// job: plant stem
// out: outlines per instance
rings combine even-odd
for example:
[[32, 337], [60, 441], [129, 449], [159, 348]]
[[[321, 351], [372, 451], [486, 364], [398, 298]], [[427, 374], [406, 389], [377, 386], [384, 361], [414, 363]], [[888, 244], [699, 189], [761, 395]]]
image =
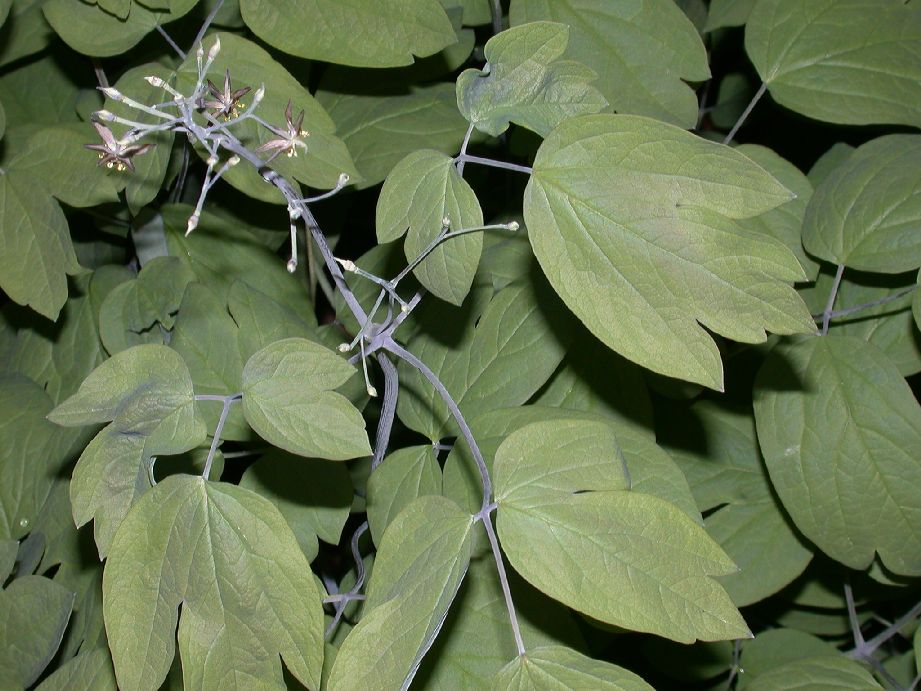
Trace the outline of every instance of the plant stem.
[[191, 51], [192, 50], [203, 41], [205, 34], [216, 16], [223, 6], [224, 0], [219, 0], [206, 18], [192, 43]]
[[234, 394], [230, 396], [197, 395], [194, 398], [199, 401], [205, 401], [220, 400], [223, 404], [222, 409], [214, 434], [202, 475], [205, 480], [209, 479], [211, 469], [216, 452], [221, 439], [221, 434], [233, 403], [242, 399], [242, 394]]
[[158, 24], [155, 28], [161, 35], [182, 60], [186, 60], [186, 53], [180, 48], [166, 31], [163, 27]]
[[[829, 319], [835, 319], [885, 304], [896, 301], [913, 292], [917, 287], [917, 285], [905, 288], [894, 294], [873, 301], [842, 309], [833, 311], [829, 313]], [[813, 319], [820, 320], [824, 319], [824, 312], [823, 314], [813, 315]]]
[[483, 524], [490, 544], [496, 565], [516, 645], [519, 657], [525, 654], [525, 649], [520, 630], [517, 614], [511, 594], [509, 583], [497, 537], [491, 522], [491, 511], [482, 511]]
[[395, 416], [399, 387], [398, 371], [386, 354], [378, 352], [376, 358], [384, 374], [384, 394], [371, 465], [372, 472], [379, 466], [385, 456], [389, 441]]
[[474, 124], [470, 123], [463, 139], [456, 165], [459, 174], [462, 178], [466, 161], [462, 158], [466, 156], [467, 148], [474, 129]]
[[364, 583], [365, 575], [365, 570], [362, 556], [360, 552], [358, 543], [361, 536], [368, 528], [368, 522], [364, 521], [355, 531], [351, 539], [350, 544], [356, 570], [356, 582], [346, 595], [335, 604], [335, 611], [333, 619], [328, 626], [325, 632], [325, 637], [328, 641], [335, 632], [348, 604], [361, 589]]
[[835, 300], [838, 292], [843, 275], [844, 268], [844, 264], [839, 264], [837, 268], [836, 273], [824, 312], [823, 313], [820, 335], [827, 335], [829, 324], [831, 317]]
[[722, 144], [729, 144], [752, 111], [757, 103], [764, 94], [767, 88], [767, 84], [763, 81], [761, 85], [730, 131], [723, 140]]
[[455, 159], [459, 164], [467, 162], [523, 173], [529, 175], [533, 174], [533, 169], [530, 167], [482, 157], [473, 156], [468, 154], [461, 154]]
[[501, 0], [491, 0], [490, 6], [492, 22], [492, 32], [494, 36], [502, 31], [502, 11]]

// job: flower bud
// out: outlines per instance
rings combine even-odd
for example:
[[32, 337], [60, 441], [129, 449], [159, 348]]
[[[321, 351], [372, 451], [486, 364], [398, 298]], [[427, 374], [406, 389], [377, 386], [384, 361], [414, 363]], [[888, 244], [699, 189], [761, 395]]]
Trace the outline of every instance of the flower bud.
[[185, 235], [188, 236], [197, 226], [199, 222], [199, 218], [198, 214], [194, 214], [190, 216], [187, 222], [187, 229]]
[[108, 98], [115, 101], [121, 101], [123, 98], [123, 96], [120, 91], [119, 91], [113, 87], [99, 87], [99, 90]]
[[210, 63], [215, 59], [221, 48], [220, 38], [216, 37], [214, 44], [208, 53], [208, 62]]
[[286, 268], [288, 272], [293, 274], [297, 267], [298, 263], [296, 259], [292, 258], [287, 263]]
[[152, 75], [152, 76], [143, 77], [150, 85], [154, 87], [158, 87], [162, 88], [165, 84], [161, 78]]

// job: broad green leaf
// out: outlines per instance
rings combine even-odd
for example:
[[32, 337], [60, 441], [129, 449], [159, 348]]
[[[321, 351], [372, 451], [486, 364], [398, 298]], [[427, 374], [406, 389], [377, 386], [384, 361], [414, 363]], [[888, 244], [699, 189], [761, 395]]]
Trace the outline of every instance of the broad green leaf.
[[6, 130], [6, 118], [5, 111], [2, 105], [2, 102], [0, 102], [0, 138], [1, 140]]
[[686, 128], [695, 127], [698, 115], [698, 104], [694, 93], [683, 81], [703, 81], [710, 77], [705, 48], [696, 29], [673, 0], [646, 0], [641, 3], [599, 3], [594, 0], [512, 0], [509, 17], [512, 27], [544, 19], [569, 25], [572, 32], [563, 58], [581, 62], [600, 76], [593, 84], [616, 112], [649, 116]]
[[722, 78], [719, 84], [716, 101], [709, 112], [709, 118], [716, 127], [727, 130], [731, 129], [739, 119], [755, 93], [755, 89], [747, 75], [737, 72], [731, 72]]
[[16, 561], [19, 544], [18, 540], [6, 539], [0, 540], [0, 582], [6, 582], [12, 572]]
[[878, 553], [885, 567], [900, 575], [921, 575], [921, 499], [914, 489], [921, 480], [921, 462], [911, 450], [921, 448], [921, 409], [904, 379], [879, 349], [856, 338], [830, 335], [802, 340], [774, 349], [756, 377], [755, 410], [759, 440], [774, 488], [799, 529], [829, 556], [855, 569], [866, 569]]
[[244, 472], [239, 485], [257, 493], [273, 503], [287, 521], [308, 561], [312, 561], [318, 553], [318, 537], [329, 544], [338, 545], [352, 503], [353, 488], [346, 468], [341, 464], [292, 456], [280, 451], [272, 451], [261, 458]]
[[336, 124], [338, 134], [346, 144], [361, 178], [356, 186], [360, 188], [371, 186], [383, 181], [397, 163], [407, 155], [421, 148], [436, 150], [451, 156], [460, 149], [467, 124], [457, 109], [455, 89], [451, 84], [439, 83], [427, 85], [411, 86], [408, 93], [373, 93], [365, 94], [337, 93], [332, 89], [340, 83], [331, 83], [329, 91], [319, 90], [316, 97]]
[[[916, 287], [912, 295], [912, 312], [915, 323], [919, 331], [921, 331], [921, 289]], [[918, 281], [918, 285], [921, 286], [921, 272], [919, 272]]]
[[243, 281], [238, 279], [230, 288], [227, 300], [230, 313], [237, 326], [237, 341], [241, 357], [247, 359], [258, 350], [276, 341], [292, 337], [298, 337], [313, 340], [317, 339], [315, 319], [307, 321], [284, 306]]
[[[56, 126], [77, 121], [76, 110], [79, 91], [72, 74], [53, 53], [44, 57], [31, 60], [26, 64], [5, 73], [0, 79], [0, 91], [9, 131], [24, 125], [37, 130], [39, 125]], [[43, 89], [34, 89], [36, 83], [42, 83]], [[29, 132], [29, 128], [24, 128], [20, 131]]]
[[20, 374], [0, 376], [0, 436], [4, 441], [0, 451], [0, 539], [20, 539], [32, 531], [57, 475], [70, 456], [69, 451], [77, 436], [70, 430], [63, 430], [48, 422], [45, 417], [53, 407], [52, 401], [39, 385]]
[[467, 69], [457, 78], [457, 102], [461, 113], [480, 130], [494, 136], [502, 134], [512, 121], [544, 136], [567, 117], [600, 112], [608, 103], [590, 83], [598, 76], [593, 71], [577, 61], [560, 60], [569, 41], [570, 30], [567, 25], [550, 22], [532, 22], [505, 31], [491, 38], [485, 46], [486, 65], [483, 70]]
[[792, 689], [799, 691], [830, 691], [835, 689], [848, 690], [857, 689], [869, 691], [883, 688], [874, 679], [870, 672], [857, 662], [839, 654], [803, 659], [788, 663], [760, 675], [745, 687], [748, 691], [778, 691]]
[[284, 689], [279, 654], [290, 672], [309, 688], [318, 688], [322, 657], [322, 601], [307, 563], [283, 517], [271, 503], [246, 489], [178, 474], [165, 479], [145, 495], [130, 512], [113, 541], [103, 580], [105, 622], [119, 687], [135, 689], [157, 689], [166, 676], [174, 656], [176, 624], [186, 690], [218, 688], [259, 679], [262, 687]]
[[[548, 595], [598, 620], [629, 629], [649, 632], [681, 642], [727, 639], [750, 636], [748, 629], [723, 588], [711, 577], [733, 573], [735, 566], [715, 542], [677, 507], [652, 495], [626, 490], [624, 468], [617, 462], [618, 448], [604, 426], [595, 423], [548, 421], [530, 424], [509, 435], [497, 451], [495, 461], [497, 525], [503, 548], [515, 570]], [[588, 445], [600, 449], [587, 459], [580, 451]]]
[[752, 640], [744, 643], [742, 650], [744, 673], [740, 675], [739, 688], [747, 688], [750, 682], [756, 679], [763, 674], [792, 661], [837, 654], [835, 646], [812, 635], [793, 629], [770, 629], [760, 633]]
[[185, 235], [187, 218], [194, 212], [191, 206], [173, 205], [162, 208], [167, 243], [171, 254], [188, 265], [200, 281], [219, 293], [219, 297], [226, 301], [234, 281], [241, 280], [274, 300], [307, 323], [316, 323], [304, 287], [285, 268], [285, 261], [260, 242], [254, 228], [240, 222], [222, 218], [206, 212], [202, 214], [198, 227], [189, 236]]
[[42, 182], [30, 173], [23, 171], [0, 172], [0, 288], [16, 303], [28, 306], [49, 319], [56, 319], [67, 297], [67, 275], [74, 275], [80, 272], [70, 237], [67, 221], [57, 201], [42, 192]]
[[80, 53], [97, 57], [110, 57], [126, 52], [157, 27], [179, 19], [193, 8], [198, 0], [173, 0], [167, 9], [157, 11], [146, 8], [143, 4], [134, 3], [128, 17], [123, 20], [95, 5], [85, 2], [73, 2], [69, 0], [49, 0], [42, 5], [45, 18], [55, 31], [71, 48]]
[[[192, 282], [186, 289], [169, 345], [180, 353], [190, 372], [194, 389], [198, 394], [231, 395], [241, 391], [243, 362], [238, 345], [239, 330], [227, 310], [225, 303], [218, 298], [212, 290], [197, 282]], [[248, 440], [253, 436], [243, 417], [241, 406], [235, 404], [231, 408], [221, 435], [224, 440]], [[202, 402], [198, 407], [209, 431], [214, 431], [221, 413], [222, 402]]]
[[35, 682], [53, 657], [59, 645], [71, 613], [74, 594], [51, 580], [40, 576], [26, 576], [12, 581], [8, 587], [0, 592], [0, 668], [3, 678], [15, 682], [21, 687], [29, 687]]
[[814, 188], [818, 187], [834, 170], [845, 163], [855, 150], [855, 147], [843, 142], [836, 142], [824, 153], [817, 160], [810, 169], [807, 175]]
[[[284, 112], [290, 100], [294, 118], [304, 110], [303, 129], [310, 134], [304, 138], [306, 151], [300, 150], [297, 156], [277, 156], [270, 166], [289, 179], [295, 179], [314, 187], [329, 189], [335, 186], [341, 173], [348, 173], [353, 180], [359, 176], [343, 142], [335, 136], [335, 125], [323, 108], [294, 76], [258, 45], [235, 34], [223, 32], [208, 36], [205, 42], [207, 50], [219, 39], [221, 46], [207, 76], [222, 87], [225, 74], [229, 70], [234, 89], [250, 86], [254, 91], [263, 85], [266, 93], [258, 107], [259, 116], [273, 126], [284, 129]], [[238, 189], [261, 200], [284, 204], [284, 197], [249, 164], [241, 164], [230, 169], [222, 178]], [[256, 148], [278, 136], [250, 119], [233, 126], [232, 131], [247, 147]], [[198, 71], [196, 56], [191, 53], [177, 70], [177, 86], [181, 92], [191, 89], [197, 81]], [[253, 94], [244, 97], [244, 103], [250, 104]], [[208, 153], [199, 148], [202, 158], [207, 158]], [[303, 26], [297, 30], [303, 39]], [[314, 18], [310, 25], [317, 25]]]
[[743, 220], [739, 223], [745, 228], [764, 233], [781, 241], [793, 252], [809, 280], [815, 280], [819, 270], [819, 264], [804, 251], [802, 238], [804, 217], [814, 190], [807, 177], [792, 164], [767, 147], [751, 144], [744, 144], [736, 148], [767, 171], [777, 180], [796, 195], [794, 199], [778, 207], [758, 216]]
[[369, 478], [367, 490], [367, 514], [370, 531], [375, 543], [379, 544], [386, 528], [407, 505], [420, 496], [441, 495], [442, 475], [436, 453], [430, 445], [402, 448], [387, 456], [380, 467], [376, 468]]
[[[412, 261], [424, 253], [444, 230], [444, 220], [448, 218], [450, 230], [455, 232], [483, 226], [483, 217], [477, 197], [469, 185], [458, 173], [451, 158], [436, 150], [419, 150], [410, 154], [397, 164], [387, 177], [378, 200], [376, 222], [378, 242], [391, 242], [406, 234], [404, 249], [407, 260]], [[449, 239], [434, 248], [413, 271], [418, 280], [435, 295], [455, 305], [460, 305], [469, 291], [480, 257], [483, 241], [482, 234], [474, 232]]]
[[[108, 13], [114, 15], [118, 18], [123, 21], [128, 17], [133, 0], [96, 0], [96, 4], [102, 9]], [[153, 2], [143, 3], [154, 9], [162, 9], [168, 7], [168, 3], [164, 4], [155, 1]]]
[[757, 0], [712, 0], [710, 4], [705, 27], [705, 31], [710, 32], [723, 27], [740, 26], [747, 22]]
[[12, 0], [0, 0], [0, 27], [5, 22], [8, 16]]
[[755, 431], [755, 423], [752, 412], [700, 402], [681, 412], [687, 428], [679, 431], [675, 425], [664, 430], [661, 442], [666, 444], [687, 477], [699, 509], [707, 515], [705, 523], [708, 532], [722, 547], [739, 568], [739, 572], [719, 578], [737, 606], [749, 605], [772, 595], [799, 577], [812, 559], [812, 552], [794, 530], [785, 512], [774, 497], [759, 449]]
[[899, 0], [816, 0], [806, 3], [796, 0], [758, 0], [746, 24], [745, 45], [748, 55], [772, 96], [778, 103], [809, 117], [840, 124], [888, 124], [921, 125], [921, 53], [917, 48], [921, 35], [921, 10], [915, 4], [906, 5]]
[[108, 651], [103, 648], [97, 648], [90, 651], [82, 652], [60, 667], [37, 687], [36, 691], [116, 691], [116, 681], [112, 664]]
[[757, 343], [766, 340], [765, 330], [793, 334], [815, 330], [811, 317], [789, 283], [806, 277], [792, 253], [776, 239], [746, 229], [734, 220], [757, 216], [790, 200], [791, 193], [758, 165], [740, 153], [665, 124], [645, 118], [622, 115], [595, 115], [570, 119], [555, 129], [540, 147], [525, 194], [524, 213], [532, 246], [546, 276], [565, 303], [601, 341], [627, 358], [656, 372], [723, 389], [722, 365], [716, 345], [703, 327], [738, 341]]
[[858, 148], [818, 186], [806, 212], [803, 230], [803, 242], [810, 253], [833, 264], [842, 264], [854, 269], [886, 273], [899, 273], [921, 267], [921, 245], [915, 232], [921, 216], [921, 181], [916, 173], [921, 161], [921, 135], [889, 135], [872, 140]]
[[[488, 304], [475, 325], [466, 326], [456, 341], [448, 345], [427, 334], [420, 334], [409, 342], [410, 349], [434, 371], [465, 415], [477, 414], [492, 409], [523, 404], [544, 384], [563, 357], [565, 333], [558, 336], [553, 296], [546, 289], [528, 284], [513, 284], [500, 291]], [[415, 370], [401, 363], [401, 385], [405, 388], [398, 401], [398, 415], [408, 426], [436, 441], [455, 429], [453, 419], [437, 391]], [[435, 315], [443, 323], [444, 317]]]
[[360, 0], [344, 5], [334, 0], [314, 0], [307, 4], [291, 0], [241, 0], [240, 5], [244, 21], [255, 34], [273, 46], [287, 53], [300, 57], [353, 66], [384, 67], [412, 64], [414, 55], [421, 57], [435, 53], [456, 40], [451, 24], [438, 0]]
[[333, 460], [345, 460], [371, 454], [364, 421], [358, 410], [342, 395], [331, 390], [347, 382], [354, 372], [354, 368], [338, 355], [322, 346], [305, 339], [287, 338], [265, 347], [249, 358], [243, 370], [243, 410], [247, 421], [258, 434], [274, 445], [295, 454]]
[[[5, 24], [4, 41], [0, 41], [0, 66], [5, 66], [21, 58], [38, 52], [47, 47], [54, 37], [54, 34], [45, 20], [42, 12], [43, 0], [13, 0], [11, 4], [10, 13]], [[10, 31], [14, 21], [16, 26], [16, 31]]]
[[381, 541], [368, 589], [363, 617], [342, 644], [330, 674], [328, 688], [332, 691], [375, 688], [404, 690], [408, 688], [423, 658], [438, 634], [465, 575], [471, 555], [474, 518], [444, 497], [429, 496], [416, 499], [388, 526]]
[[[463, 691], [474, 688], [489, 688], [496, 675], [517, 653], [509, 618], [493, 555], [489, 554], [471, 560], [467, 575], [431, 652], [425, 659], [414, 682], [419, 688], [443, 691]], [[583, 642], [574, 618], [568, 609], [538, 592], [512, 571], [508, 571], [509, 582], [523, 641], [527, 649], [547, 645], [570, 645], [581, 646]]]
[[118, 200], [118, 194], [125, 186], [129, 173], [121, 174], [97, 165], [98, 161], [94, 152], [86, 150], [83, 145], [99, 143], [101, 139], [90, 123], [74, 123], [64, 126], [33, 128], [22, 128], [24, 135], [10, 137], [7, 142], [6, 169], [11, 172], [29, 173], [35, 176], [51, 194], [66, 204], [77, 207], [87, 207]]
[[652, 691], [652, 687], [635, 674], [621, 667], [587, 657], [572, 649], [561, 646], [544, 646], [530, 649], [510, 662], [499, 672], [492, 686], [493, 691], [542, 691], [548, 689], [566, 689], [589, 688], [601, 691]]
[[[128, 327], [127, 320], [129, 315], [142, 316], [136, 310], [138, 293], [136, 280], [131, 278], [118, 285], [107, 295], [100, 308], [99, 317], [99, 336], [107, 353], [111, 355], [142, 345], [163, 345], [166, 339], [166, 327], [155, 321], [152, 325], [135, 330]], [[169, 290], [159, 295], [160, 300], [169, 298], [175, 286], [170, 286]], [[181, 296], [181, 292], [177, 297], [177, 303]], [[172, 320], [172, 315], [168, 318]]]

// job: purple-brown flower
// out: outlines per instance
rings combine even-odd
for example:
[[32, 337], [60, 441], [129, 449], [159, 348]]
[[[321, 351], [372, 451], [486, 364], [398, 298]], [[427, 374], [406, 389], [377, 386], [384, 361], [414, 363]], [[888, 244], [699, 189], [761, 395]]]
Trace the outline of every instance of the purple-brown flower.
[[119, 142], [108, 127], [94, 121], [93, 124], [103, 142], [102, 144], [84, 144], [86, 148], [98, 152], [98, 165], [104, 165], [108, 168], [121, 172], [128, 170], [132, 172], [135, 170], [132, 158], [145, 153], [153, 148], [153, 144], [138, 145], [134, 144], [129, 145]]
[[201, 106], [212, 110], [211, 114], [215, 117], [222, 116], [225, 120], [237, 117], [240, 109], [244, 107], [240, 99], [251, 91], [251, 87], [247, 86], [236, 90], [232, 88], [229, 70], [226, 70], [223, 90], [219, 89], [211, 80], [207, 80], [208, 89], [214, 100], [203, 101]]
[[288, 157], [297, 156], [297, 147], [308, 148], [302, 138], [309, 136], [309, 132], [302, 129], [305, 112], [301, 110], [297, 118], [293, 118], [292, 105], [290, 99], [285, 110], [285, 131], [276, 131], [280, 136], [261, 145], [255, 151], [260, 152], [274, 150], [279, 153], [284, 152]]

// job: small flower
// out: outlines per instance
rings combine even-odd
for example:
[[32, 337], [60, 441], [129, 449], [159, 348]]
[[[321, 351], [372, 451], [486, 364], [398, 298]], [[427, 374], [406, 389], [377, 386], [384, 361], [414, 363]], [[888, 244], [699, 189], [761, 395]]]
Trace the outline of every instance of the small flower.
[[222, 117], [226, 120], [237, 117], [244, 104], [239, 100], [251, 91], [251, 87], [247, 86], [236, 90], [232, 90], [229, 70], [226, 69], [223, 90], [219, 89], [211, 80], [207, 80], [208, 90], [215, 100], [202, 101], [201, 107], [211, 109], [214, 117]]
[[98, 165], [104, 165], [108, 168], [121, 172], [128, 170], [133, 172], [135, 170], [132, 158], [145, 153], [153, 148], [153, 144], [135, 145], [127, 145], [117, 140], [109, 128], [98, 122], [92, 122], [103, 142], [102, 144], [84, 144], [85, 148], [97, 151], [99, 160]]
[[286, 127], [285, 131], [272, 130], [280, 136], [265, 143], [256, 149], [257, 153], [272, 150], [285, 153], [288, 157], [297, 156], [297, 147], [308, 148], [302, 138], [309, 136], [309, 132], [302, 129], [303, 121], [305, 113], [302, 109], [295, 120], [292, 114], [292, 104], [289, 100], [285, 110], [285, 121]]

